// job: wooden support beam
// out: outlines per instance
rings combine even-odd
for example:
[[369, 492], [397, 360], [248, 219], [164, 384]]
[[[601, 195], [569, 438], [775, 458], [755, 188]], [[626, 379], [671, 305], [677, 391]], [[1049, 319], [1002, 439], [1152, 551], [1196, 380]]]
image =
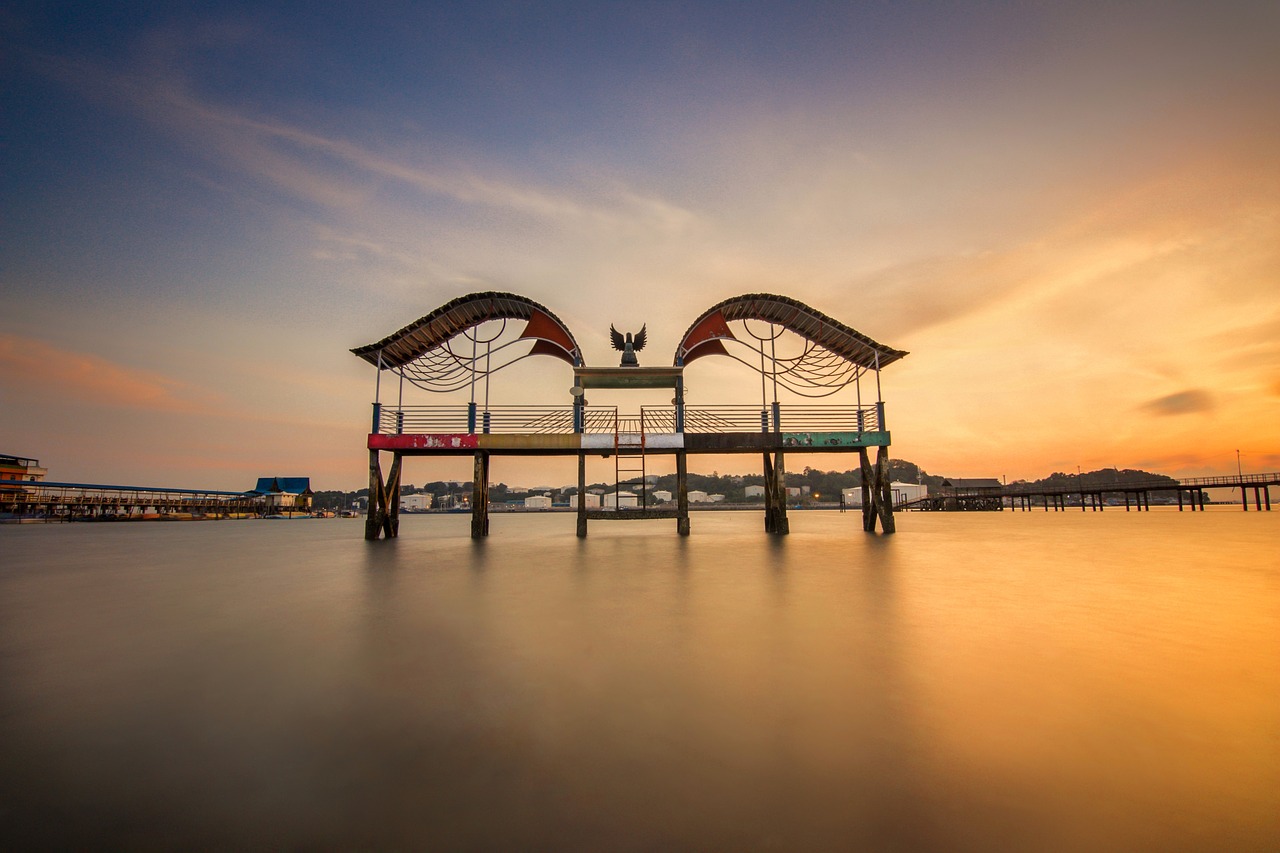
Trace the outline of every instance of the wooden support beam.
[[766, 507], [765, 512], [765, 532], [783, 535], [789, 534], [789, 521], [786, 514], [786, 495], [784, 461], [783, 452], [775, 452], [771, 457], [769, 453], [764, 454], [764, 471]]
[[887, 534], [896, 532], [896, 523], [894, 518], [892, 500], [890, 477], [888, 469], [889, 456], [886, 448], [882, 446], [877, 449], [876, 472], [881, 498], [878, 509], [882, 531]]
[[683, 536], [688, 536], [690, 532], [690, 525], [687, 480], [687, 455], [685, 451], [679, 451], [676, 455], [677, 477], [677, 534]]
[[475, 455], [473, 486], [471, 538], [478, 539], [485, 537], [489, 534], [489, 454], [484, 451], [477, 451]]
[[383, 528], [382, 517], [382, 508], [385, 502], [385, 492], [381, 475], [379, 451], [370, 449], [369, 474], [369, 491], [365, 533], [365, 540], [377, 540]]
[[875, 528], [874, 501], [874, 472], [866, 448], [859, 449], [861, 484], [863, 528], [865, 532], [874, 532]]
[[577, 495], [578, 503], [576, 533], [578, 538], [586, 538], [587, 532], [586, 483], [586, 476], [585, 453], [579, 453], [578, 458], [578, 488]]
[[384, 534], [386, 538], [394, 538], [398, 536], [398, 519], [400, 499], [401, 454], [397, 453], [393, 455], [393, 462], [386, 482], [383, 483], [378, 450], [370, 450], [370, 473], [368, 507], [365, 529], [365, 540], [375, 540]]
[[860, 461], [862, 480], [863, 510], [863, 529], [867, 532], [875, 532], [878, 523], [883, 533], [892, 533], [896, 531], [892, 500], [892, 493], [888, 465], [889, 457], [885, 447], [878, 447], [874, 466], [866, 450], [860, 450]]
[[774, 532], [773, 528], [775, 516], [774, 507], [776, 499], [775, 490], [776, 481], [773, 472], [771, 456], [766, 451], [763, 455], [763, 478], [765, 513], [764, 518], [764, 528], [766, 533]]
[[399, 512], [401, 484], [402, 455], [396, 452], [393, 456], [393, 463], [388, 474], [387, 485], [383, 491], [385, 500], [382, 518], [382, 526], [386, 539], [398, 537]]
[[[783, 452], [779, 451], [774, 454], [774, 471], [777, 483], [777, 489], [779, 500], [777, 507], [777, 519], [775, 525], [775, 533], [782, 535], [789, 535], [789, 521], [786, 510], [787, 494], [785, 483], [785, 465]], [[775, 423], [777, 418], [775, 413]]]

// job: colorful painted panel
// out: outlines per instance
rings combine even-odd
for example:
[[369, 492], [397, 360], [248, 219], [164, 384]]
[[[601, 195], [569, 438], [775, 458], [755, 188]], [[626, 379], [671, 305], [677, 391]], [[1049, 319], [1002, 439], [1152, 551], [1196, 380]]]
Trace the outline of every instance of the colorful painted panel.
[[815, 432], [789, 433], [782, 434], [783, 447], [792, 448], [855, 447], [890, 446], [889, 432]]
[[477, 436], [470, 434], [369, 434], [368, 448], [372, 450], [462, 450], [478, 448]]

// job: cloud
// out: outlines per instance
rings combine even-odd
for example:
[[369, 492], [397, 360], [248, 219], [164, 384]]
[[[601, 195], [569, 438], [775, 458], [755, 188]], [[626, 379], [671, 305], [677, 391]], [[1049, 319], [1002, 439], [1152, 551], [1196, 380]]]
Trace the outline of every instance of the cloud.
[[563, 224], [585, 223], [617, 228], [641, 227], [664, 233], [687, 229], [697, 219], [692, 212], [662, 199], [637, 192], [615, 182], [597, 189], [589, 202], [570, 193], [494, 177], [464, 165], [440, 164], [433, 169], [401, 162], [344, 139], [328, 137], [282, 121], [258, 118], [200, 99], [171, 68], [131, 74], [114, 72], [85, 61], [55, 56], [41, 56], [33, 61], [46, 75], [99, 100], [123, 104], [152, 122], [243, 172], [261, 177], [299, 198], [331, 207], [349, 207], [364, 201], [380, 181], [391, 181], [429, 196], [444, 197], [463, 204], [504, 210]]
[[29, 389], [50, 392], [82, 402], [119, 407], [182, 413], [204, 413], [212, 410], [214, 401], [193, 398], [193, 389], [181, 381], [160, 373], [122, 366], [95, 355], [58, 348], [39, 340], [0, 333], [0, 375], [6, 384], [24, 386]]
[[1140, 408], [1150, 414], [1161, 416], [1180, 415], [1211, 411], [1214, 407], [1214, 401], [1209, 393], [1200, 389], [1190, 389], [1145, 402]]

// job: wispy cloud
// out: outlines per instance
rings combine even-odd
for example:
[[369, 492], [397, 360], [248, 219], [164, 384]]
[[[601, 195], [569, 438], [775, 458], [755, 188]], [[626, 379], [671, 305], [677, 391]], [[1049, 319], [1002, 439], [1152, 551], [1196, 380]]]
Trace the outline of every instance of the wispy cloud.
[[216, 401], [213, 396], [172, 377], [156, 372], [127, 367], [92, 354], [63, 349], [39, 340], [8, 334], [0, 335], [0, 384], [53, 394], [81, 402], [118, 407], [191, 414], [211, 412]]
[[588, 224], [610, 227], [640, 227], [666, 232], [689, 227], [697, 217], [679, 205], [620, 186], [574, 194], [496, 177], [489, 170], [451, 164], [428, 168], [394, 159], [346, 139], [330, 137], [286, 122], [257, 117], [202, 99], [187, 86], [180, 74], [172, 69], [134, 73], [112, 71], [83, 60], [43, 55], [32, 60], [43, 73], [84, 94], [128, 107], [150, 121], [243, 172], [266, 179], [278, 187], [301, 198], [328, 206], [347, 207], [357, 204], [374, 191], [377, 181], [391, 181], [426, 195], [447, 198], [460, 203], [498, 209], [565, 224]]
[[1166, 416], [1192, 414], [1211, 411], [1215, 407], [1212, 395], [1201, 389], [1189, 389], [1183, 391], [1157, 398], [1142, 404], [1141, 409], [1153, 415]]

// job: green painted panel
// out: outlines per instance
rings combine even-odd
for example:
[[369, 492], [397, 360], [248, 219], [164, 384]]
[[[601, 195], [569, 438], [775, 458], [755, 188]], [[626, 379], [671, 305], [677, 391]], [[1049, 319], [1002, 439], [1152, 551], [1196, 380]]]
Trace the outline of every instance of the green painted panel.
[[787, 432], [782, 435], [783, 446], [789, 448], [851, 447], [890, 446], [890, 433], [886, 432]]

